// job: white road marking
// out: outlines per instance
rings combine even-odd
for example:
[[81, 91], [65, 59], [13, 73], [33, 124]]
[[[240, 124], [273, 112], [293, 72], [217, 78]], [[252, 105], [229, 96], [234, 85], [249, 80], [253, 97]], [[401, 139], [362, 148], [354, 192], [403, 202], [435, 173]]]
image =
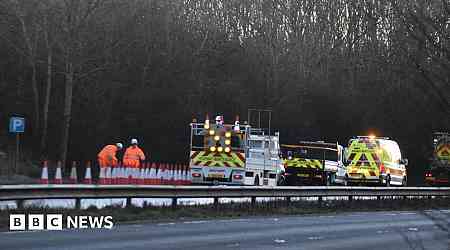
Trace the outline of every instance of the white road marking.
[[324, 238], [325, 237], [319, 236], [312, 236], [307, 238], [309, 239], [307, 240], [320, 240]]
[[161, 226], [174, 225], [176, 224], [172, 222], [170, 223], [159, 223], [156, 225]]
[[238, 247], [241, 245], [238, 243], [235, 243], [226, 245], [228, 247]]
[[404, 213], [400, 213], [400, 215], [415, 215], [418, 213], [410, 212], [402, 212]]
[[182, 223], [186, 224], [196, 224], [207, 223], [207, 221], [186, 221]]
[[276, 243], [283, 244], [281, 243], [286, 243], [286, 241], [282, 239], [275, 239], [274, 242]]
[[0, 232], [2, 234], [13, 234], [28, 233], [32, 233], [41, 232], [45, 230], [27, 230], [25, 231], [12, 231]]
[[412, 228], [408, 228], [408, 231], [418, 231], [418, 228], [416, 228], [410, 227]]

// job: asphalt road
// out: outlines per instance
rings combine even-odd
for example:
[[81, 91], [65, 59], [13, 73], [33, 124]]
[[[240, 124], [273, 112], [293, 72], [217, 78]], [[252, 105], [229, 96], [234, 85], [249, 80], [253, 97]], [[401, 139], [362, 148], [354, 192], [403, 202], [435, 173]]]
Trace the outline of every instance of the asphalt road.
[[298, 216], [276, 216], [253, 218], [214, 220], [183, 221], [164, 223], [150, 223], [127, 225], [119, 225], [110, 230], [105, 229], [97, 230], [89, 229], [79, 230], [19, 232], [0, 232], [0, 249], [52, 249], [56, 250], [67, 249], [125, 249], [129, 250], [150, 249], [194, 249], [198, 250], [209, 249], [256, 249], [260, 250], [267, 249], [391, 249], [399, 250], [404, 249], [419, 249], [446, 250], [450, 249], [449, 233], [450, 215], [450, 210], [434, 210], [421, 212], [365, 212], [330, 215]]

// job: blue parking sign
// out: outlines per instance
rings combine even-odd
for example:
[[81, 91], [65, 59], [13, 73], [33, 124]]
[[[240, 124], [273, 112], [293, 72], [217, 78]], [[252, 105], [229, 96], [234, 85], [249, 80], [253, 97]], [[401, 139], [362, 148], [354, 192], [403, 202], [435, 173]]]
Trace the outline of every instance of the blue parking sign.
[[19, 117], [11, 117], [10, 119], [9, 128], [9, 132], [14, 133], [23, 133], [25, 129], [25, 118]]

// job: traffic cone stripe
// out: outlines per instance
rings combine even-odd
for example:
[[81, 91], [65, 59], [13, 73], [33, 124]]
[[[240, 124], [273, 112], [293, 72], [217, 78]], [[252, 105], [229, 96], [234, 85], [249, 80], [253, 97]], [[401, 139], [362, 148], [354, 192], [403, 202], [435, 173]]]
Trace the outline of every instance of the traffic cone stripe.
[[92, 184], [92, 180], [91, 167], [91, 162], [89, 161], [88, 160], [86, 168], [85, 177], [83, 183], [86, 184]]
[[71, 174], [70, 172], [69, 183], [72, 184], [76, 184], [78, 180], [77, 179], [77, 174], [76, 163], [74, 160], [72, 163]]
[[52, 183], [57, 184], [62, 184], [62, 174], [61, 165], [61, 161], [58, 161], [55, 175], [54, 182]]
[[48, 177], [48, 163], [49, 162], [45, 161], [44, 160], [43, 165], [41, 176], [40, 183], [43, 184], [49, 184]]

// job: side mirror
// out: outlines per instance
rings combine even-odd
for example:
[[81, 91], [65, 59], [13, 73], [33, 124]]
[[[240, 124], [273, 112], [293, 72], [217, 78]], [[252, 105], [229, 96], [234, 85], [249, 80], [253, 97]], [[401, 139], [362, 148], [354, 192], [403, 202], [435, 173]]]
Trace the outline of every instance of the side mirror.
[[403, 159], [399, 162], [402, 164], [406, 166], [408, 165], [408, 159]]

